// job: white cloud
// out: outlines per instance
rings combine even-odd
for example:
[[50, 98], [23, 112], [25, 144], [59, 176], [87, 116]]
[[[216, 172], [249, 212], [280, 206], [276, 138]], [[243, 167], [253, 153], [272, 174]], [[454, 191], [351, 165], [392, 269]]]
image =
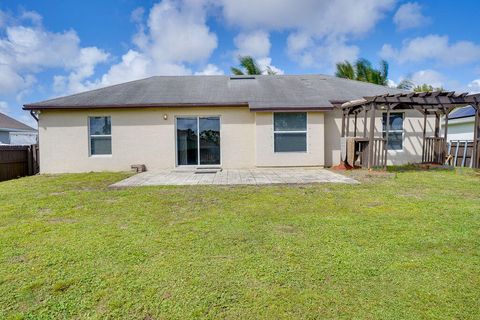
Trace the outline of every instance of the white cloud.
[[267, 73], [268, 68], [269, 69], [277, 74], [284, 74], [283, 70], [277, 67], [272, 65], [272, 60], [269, 56], [271, 46], [270, 37], [269, 33], [261, 30], [254, 31], [244, 32], [238, 34], [234, 39], [234, 43], [237, 48], [235, 52], [235, 62], [238, 56], [251, 56], [255, 58], [261, 70], [263, 70], [263, 73]]
[[[0, 74], [0, 93], [5, 95], [18, 94], [27, 89], [35, 82], [35, 74], [50, 68], [62, 68], [71, 74], [66, 78], [64, 86], [73, 88], [87, 78], [93, 75], [95, 67], [108, 59], [108, 54], [102, 50], [95, 47], [80, 47], [80, 40], [74, 30], [59, 33], [51, 32], [45, 29], [42, 24], [42, 18], [38, 13], [31, 11], [24, 11], [17, 20], [10, 16], [5, 20], [7, 24], [4, 37], [0, 38]], [[21, 25], [27, 21], [31, 24]]]
[[287, 53], [301, 65], [307, 67], [312, 66], [326, 70], [331, 72], [335, 63], [347, 60], [352, 61], [358, 59], [359, 49], [356, 45], [349, 45], [344, 37], [328, 37], [320, 41], [302, 33], [295, 34], [291, 34], [287, 39]]
[[467, 85], [467, 91], [470, 93], [480, 93], [480, 79], [476, 79], [472, 81]]
[[257, 58], [268, 56], [270, 51], [271, 45], [268, 32], [258, 30], [258, 31], [243, 33], [238, 34], [234, 39], [234, 43], [237, 48], [236, 54], [243, 56], [248, 55]]
[[[131, 49], [123, 55], [120, 62], [112, 66], [107, 73], [94, 83], [90, 83], [90, 86], [104, 86], [155, 75], [176, 75], [193, 74], [189, 64], [200, 63], [207, 60], [217, 46], [217, 36], [209, 28], [206, 23], [206, 10], [202, 1], [175, 2], [171, 0], [165, 0], [153, 6], [149, 13], [147, 23], [138, 23], [138, 32], [133, 36], [133, 41], [137, 48]], [[142, 14], [138, 8], [132, 15], [133, 20], [140, 21]]]
[[358, 54], [358, 47], [348, 44], [351, 39], [368, 33], [386, 13], [393, 8], [396, 0], [368, 0], [359, 5], [357, 0], [300, 0], [296, 1], [286, 0], [266, 0], [262, 1], [252, 0], [220, 0], [215, 2], [221, 6], [224, 17], [228, 24], [237, 26], [245, 30], [284, 31], [290, 32], [287, 42], [287, 51], [290, 57], [304, 66], [311, 66], [330, 70], [335, 62], [356, 58]]
[[434, 87], [444, 87], [446, 79], [444, 75], [434, 70], [428, 69], [424, 70], [421, 70], [414, 73], [411, 77], [411, 79], [415, 85], [419, 85], [426, 84], [431, 85]]
[[195, 75], [224, 75], [224, 71], [218, 68], [216, 65], [212, 64], [207, 64], [204, 69], [195, 73]]
[[6, 114], [8, 111], [9, 107], [7, 102], [5, 101], [0, 101], [0, 113], [2, 113]]
[[401, 5], [395, 14], [393, 20], [396, 25], [398, 30], [403, 30], [415, 28], [419, 27], [426, 24], [430, 23], [430, 19], [422, 14], [421, 10], [422, 10], [421, 6], [415, 2], [409, 2]]
[[88, 81], [84, 82], [85, 80], [94, 75], [95, 70], [94, 69], [96, 65], [107, 60], [108, 54], [94, 47], [81, 48], [77, 61], [71, 68], [72, 70], [68, 76], [54, 76], [54, 89], [56, 92], [67, 93], [73, 93], [87, 90], [91, 88]]
[[396, 0], [365, 0], [360, 6], [357, 0], [299, 0], [295, 1], [287, 0], [265, 0], [261, 1], [255, 0], [219, 0], [214, 2], [221, 5], [224, 17], [228, 23], [249, 30], [299, 30], [316, 36], [353, 34], [358, 35], [363, 34], [373, 28], [379, 19], [383, 17], [384, 13], [392, 8]]
[[283, 70], [276, 66], [272, 65], [272, 59], [269, 57], [265, 57], [263, 58], [257, 59], [257, 62], [263, 74], [268, 74], [269, 71], [271, 71], [275, 74], [280, 75], [284, 74], [284, 70]]
[[448, 36], [429, 35], [424, 37], [418, 37], [410, 40], [404, 41], [402, 46], [399, 50], [394, 48], [389, 44], [384, 44], [379, 55], [386, 59], [393, 59], [401, 63], [431, 61], [443, 63], [449, 65], [461, 65], [480, 60], [480, 45], [467, 41], [461, 41], [454, 43], [450, 43]]

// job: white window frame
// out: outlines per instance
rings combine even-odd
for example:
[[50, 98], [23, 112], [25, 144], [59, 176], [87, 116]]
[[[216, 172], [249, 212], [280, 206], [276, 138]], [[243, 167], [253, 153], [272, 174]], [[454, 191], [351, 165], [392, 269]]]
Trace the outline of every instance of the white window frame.
[[[111, 157], [113, 153], [112, 132], [113, 128], [112, 117], [109, 115], [91, 115], [93, 116], [88, 116], [87, 120], [88, 140], [88, 151], [89, 157]], [[102, 118], [106, 117], [110, 118], [110, 121], [111, 131], [110, 135], [92, 135], [90, 132], [90, 119], [93, 118], [98, 118], [98, 117]], [[110, 139], [111, 146], [111, 150], [110, 154], [92, 154], [91, 144], [92, 138], [98, 138], [96, 137], [101, 138], [109, 137]]]
[[[387, 151], [390, 152], [403, 152], [405, 148], [405, 132], [404, 127], [405, 117], [405, 113], [403, 112], [390, 112], [390, 117], [394, 114], [400, 114], [402, 117], [402, 130], [398, 129], [394, 130], [392, 130], [391, 126], [389, 129], [389, 133], [402, 133], [402, 149], [389, 149], [387, 144]], [[387, 112], [384, 112], [382, 116], [382, 138], [383, 136], [386, 140], [386, 135], [384, 136], [385, 132], [386, 133], [383, 129], [383, 119], [384, 115], [387, 116]]]
[[[300, 111], [294, 111], [290, 112], [286, 111], [280, 111], [276, 112], [272, 112], [272, 119], [273, 141], [273, 152], [276, 154], [302, 153], [308, 153], [309, 148], [308, 139], [308, 116], [309, 118], [308, 112]], [[275, 134], [277, 133], [283, 134], [296, 133], [305, 133], [306, 139], [306, 147], [305, 151], [276, 151], [275, 148]], [[306, 123], [305, 130], [288, 131], [282, 130], [275, 130], [275, 114], [279, 114], [277, 113], [304, 113], [306, 116]]]

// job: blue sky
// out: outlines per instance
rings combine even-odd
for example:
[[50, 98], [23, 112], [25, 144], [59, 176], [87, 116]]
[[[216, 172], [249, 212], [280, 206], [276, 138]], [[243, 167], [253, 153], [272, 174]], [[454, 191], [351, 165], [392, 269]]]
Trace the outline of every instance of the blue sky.
[[391, 86], [408, 77], [418, 84], [426, 83], [452, 90], [480, 92], [480, 37], [476, 23], [480, 2], [474, 1], [324, 0], [186, 0], [136, 1], [132, 0], [72, 1], [0, 1], [0, 111], [33, 125], [33, 120], [20, 108], [23, 104], [154, 75], [207, 74], [228, 74], [230, 66], [235, 65], [237, 55], [253, 55], [263, 68], [270, 66], [279, 73], [291, 74], [314, 73], [334, 74], [334, 64], [339, 61], [366, 58], [376, 64], [382, 59], [389, 61]]

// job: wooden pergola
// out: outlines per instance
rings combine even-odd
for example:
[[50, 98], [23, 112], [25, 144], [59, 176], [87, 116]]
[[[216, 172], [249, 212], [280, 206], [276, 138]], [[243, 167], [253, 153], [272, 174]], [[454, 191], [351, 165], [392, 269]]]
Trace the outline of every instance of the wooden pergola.
[[[423, 133], [422, 162], [444, 164], [447, 150], [448, 116], [451, 111], [459, 107], [470, 105], [476, 110], [475, 115], [473, 149], [471, 157], [471, 167], [480, 168], [480, 94], [474, 94], [437, 91], [439, 92], [418, 92], [380, 95], [347, 102], [341, 104], [342, 116], [342, 138], [350, 139], [350, 123], [353, 116], [354, 130], [352, 138], [356, 144], [355, 150], [361, 157], [361, 166], [370, 169], [374, 167], [387, 167], [388, 143], [390, 128], [390, 111], [415, 110], [423, 114]], [[386, 113], [386, 124], [384, 130], [384, 138], [375, 138], [375, 120], [377, 110]], [[435, 117], [435, 127], [433, 136], [427, 138], [427, 119], [430, 115]], [[364, 118], [363, 134], [357, 135], [357, 123], [358, 115], [363, 112]], [[440, 118], [445, 117], [444, 137], [440, 137]], [[369, 128], [367, 136], [367, 119], [369, 119]], [[346, 159], [346, 155], [342, 155], [342, 161]]]

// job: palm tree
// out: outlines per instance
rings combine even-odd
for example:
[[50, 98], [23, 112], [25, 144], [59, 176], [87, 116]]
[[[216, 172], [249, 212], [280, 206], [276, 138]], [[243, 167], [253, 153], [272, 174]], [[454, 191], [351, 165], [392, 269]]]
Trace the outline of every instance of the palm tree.
[[[263, 72], [254, 58], [250, 56], [240, 56], [239, 58], [240, 68], [235, 67], [231, 67], [231, 70], [234, 75], [261, 75]], [[269, 75], [274, 75], [277, 73], [276, 72], [272, 70], [270, 66], [267, 66], [265, 72]]]
[[380, 63], [380, 69], [375, 69], [370, 62], [366, 59], [361, 58], [357, 60], [354, 64], [348, 61], [342, 62], [336, 64], [336, 71], [335, 75], [338, 77], [360, 81], [372, 83], [382, 85], [387, 85], [388, 77], [388, 64], [384, 59]]

